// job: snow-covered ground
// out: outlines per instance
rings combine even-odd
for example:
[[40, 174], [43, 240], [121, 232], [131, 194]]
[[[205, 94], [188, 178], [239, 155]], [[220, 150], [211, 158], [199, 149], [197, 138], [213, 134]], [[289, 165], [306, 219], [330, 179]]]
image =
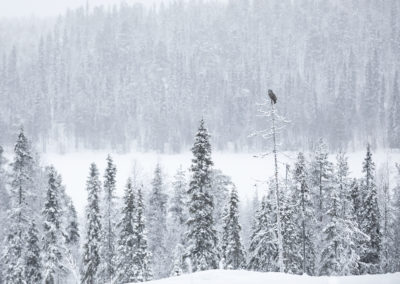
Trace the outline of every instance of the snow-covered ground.
[[[225, 174], [229, 175], [237, 186], [240, 198], [243, 202], [248, 198], [252, 198], [255, 192], [256, 184], [260, 195], [266, 187], [264, 181], [273, 175], [273, 160], [271, 155], [264, 158], [255, 158], [251, 153], [229, 153], [215, 152], [213, 156], [215, 167], [222, 170]], [[53, 164], [62, 176], [67, 192], [72, 198], [80, 214], [82, 213], [86, 202], [86, 193], [85, 186], [90, 163], [95, 162], [98, 166], [102, 176], [106, 163], [107, 151], [96, 152], [86, 151], [63, 154], [46, 153], [42, 155], [42, 161], [44, 165]], [[119, 194], [122, 193], [127, 179], [132, 173], [133, 166], [135, 162], [139, 165], [144, 183], [147, 185], [152, 177], [153, 171], [157, 162], [161, 164], [168, 182], [181, 164], [184, 169], [189, 169], [192, 156], [190, 152], [179, 154], [170, 155], [166, 154], [143, 153], [118, 154], [110, 152], [117, 166], [117, 185]], [[400, 153], [380, 150], [373, 154], [373, 158], [376, 164], [377, 169], [387, 161], [394, 175], [394, 162], [400, 163]], [[354, 177], [360, 176], [363, 160], [365, 155], [364, 151], [348, 153], [351, 173]], [[286, 153], [281, 155], [281, 162], [293, 165], [296, 157], [296, 153]], [[333, 162], [335, 158], [333, 154], [331, 158]], [[285, 167], [282, 166], [282, 172]]]
[[223, 270], [211, 270], [196, 273], [147, 282], [150, 284], [400, 284], [400, 273], [380, 275], [347, 276], [345, 277], [319, 277], [301, 276], [279, 273], [267, 273], [247, 271]]

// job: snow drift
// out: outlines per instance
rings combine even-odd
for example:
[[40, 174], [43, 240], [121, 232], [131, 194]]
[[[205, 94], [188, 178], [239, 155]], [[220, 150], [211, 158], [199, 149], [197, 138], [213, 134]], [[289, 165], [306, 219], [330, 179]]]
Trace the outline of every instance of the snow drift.
[[302, 276], [271, 272], [267, 273], [248, 271], [226, 270], [209, 270], [185, 275], [147, 282], [150, 284], [264, 284], [268, 283], [273, 284], [350, 284], [396, 284], [400, 283], [400, 273], [377, 275], [348, 276], [340, 277], [322, 277]]

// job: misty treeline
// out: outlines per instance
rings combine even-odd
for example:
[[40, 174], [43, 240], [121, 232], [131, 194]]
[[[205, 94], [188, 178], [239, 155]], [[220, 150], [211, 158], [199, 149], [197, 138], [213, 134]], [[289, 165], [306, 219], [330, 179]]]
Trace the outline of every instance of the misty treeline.
[[102, 175], [95, 164], [91, 164], [86, 185], [87, 203], [82, 226], [78, 225], [77, 213], [71, 200], [66, 193], [60, 175], [53, 166], [42, 168], [39, 161], [23, 131], [19, 133], [11, 163], [6, 160], [0, 147], [0, 236], [2, 240], [2, 253], [0, 265], [0, 283], [115, 283], [138, 282], [209, 269], [246, 269], [258, 271], [279, 271], [278, 247], [282, 247], [283, 267], [286, 273], [316, 275], [354, 275], [400, 271], [400, 165], [396, 165], [396, 184], [390, 183], [389, 163], [376, 171], [370, 146], [368, 144], [360, 178], [350, 178], [346, 154], [339, 151], [334, 162], [330, 161], [326, 144], [320, 139], [311, 153], [298, 153], [295, 163], [286, 166], [286, 172], [279, 181], [280, 216], [282, 232], [282, 245], [278, 246], [276, 199], [273, 176], [262, 185], [261, 200], [256, 194], [250, 202], [240, 205], [236, 187], [229, 177], [213, 167], [210, 136], [202, 119], [192, 149], [193, 157], [189, 172], [179, 167], [170, 184], [166, 180], [161, 165], [157, 163], [150, 186], [144, 186], [138, 166], [134, 166], [121, 197], [116, 195], [117, 167], [109, 155], [105, 171]]
[[364, 141], [371, 141], [372, 146], [400, 148], [400, 108], [398, 68], [400, 61], [400, 2], [396, 0], [382, 1], [347, 0], [327, 1], [234, 0], [230, 1], [174, 1], [149, 8], [138, 5], [123, 4], [111, 8], [85, 7], [69, 11], [55, 19], [0, 19], [0, 133], [0, 144], [12, 145], [12, 135], [22, 123], [33, 140], [43, 149], [50, 145], [60, 152], [73, 148], [111, 148], [118, 151], [141, 150], [177, 152], [188, 148], [192, 138], [191, 131], [203, 114], [209, 122], [210, 131], [213, 135], [215, 149], [260, 150], [265, 142], [247, 139], [247, 135], [259, 127], [264, 122], [253, 116], [256, 109], [254, 102], [259, 101], [267, 87], [274, 89], [280, 102], [281, 113], [293, 122], [283, 134], [283, 149], [312, 149], [319, 137], [325, 137], [331, 149], [353, 149], [363, 146]]

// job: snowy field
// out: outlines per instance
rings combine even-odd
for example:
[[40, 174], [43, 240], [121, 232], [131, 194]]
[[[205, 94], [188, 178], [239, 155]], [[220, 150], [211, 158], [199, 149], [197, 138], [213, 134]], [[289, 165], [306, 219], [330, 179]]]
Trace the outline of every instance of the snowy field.
[[[259, 195], [265, 187], [265, 180], [273, 175], [273, 163], [272, 156], [268, 156], [264, 158], [255, 158], [253, 154], [247, 153], [225, 153], [217, 152], [213, 154], [214, 168], [221, 169], [225, 174], [230, 176], [237, 187], [242, 202], [245, 202], [247, 198], [252, 198], [257, 186]], [[67, 192], [72, 198], [77, 209], [80, 214], [82, 213], [86, 202], [86, 194], [85, 185], [89, 170], [90, 163], [95, 162], [98, 166], [102, 177], [106, 163], [107, 152], [93, 152], [87, 151], [62, 154], [47, 153], [42, 155], [42, 162], [44, 165], [53, 164], [62, 176]], [[192, 156], [190, 152], [172, 155], [163, 154], [147, 153], [117, 154], [110, 152], [117, 166], [117, 188], [119, 195], [121, 195], [127, 179], [132, 173], [135, 162], [139, 167], [144, 184], [149, 184], [152, 177], [155, 166], [158, 161], [161, 164], [168, 183], [181, 165], [185, 169], [189, 168]], [[394, 162], [400, 163], [400, 153], [380, 150], [373, 155], [377, 170], [388, 161], [388, 163], [394, 175]], [[348, 154], [351, 173], [352, 177], [357, 177], [361, 175], [362, 162], [365, 155], [364, 151], [353, 152]], [[297, 153], [286, 153], [281, 155], [281, 162], [293, 165]], [[335, 161], [335, 156], [331, 155], [330, 160]], [[285, 167], [282, 164], [282, 172]]]
[[184, 275], [178, 277], [174, 277], [153, 281], [145, 282], [151, 284], [400, 284], [400, 273], [380, 275], [367, 275], [359, 276], [337, 277], [320, 277], [300, 276], [278, 273], [267, 273], [247, 271], [221, 270], [212, 270]]

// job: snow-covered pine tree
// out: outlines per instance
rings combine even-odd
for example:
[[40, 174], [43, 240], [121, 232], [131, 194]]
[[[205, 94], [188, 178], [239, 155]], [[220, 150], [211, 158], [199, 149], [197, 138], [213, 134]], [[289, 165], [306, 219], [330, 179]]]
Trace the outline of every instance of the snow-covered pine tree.
[[[2, 225], [6, 221], [7, 211], [10, 207], [11, 203], [10, 196], [7, 188], [6, 185], [8, 181], [5, 166], [7, 164], [7, 160], [4, 156], [4, 151], [1, 145], [0, 148], [0, 196], [2, 197], [0, 200], [0, 222]], [[3, 241], [4, 234], [5, 232], [5, 227], [7, 226], [2, 226], [2, 228], [0, 228], [0, 241]]]
[[12, 176], [11, 187], [12, 205], [9, 211], [8, 216], [10, 223], [9, 233], [7, 234], [5, 248], [3, 256], [3, 260], [5, 267], [4, 279], [6, 283], [21, 284], [26, 282], [25, 264], [26, 246], [27, 233], [30, 225], [30, 218], [32, 211], [28, 202], [30, 198], [31, 190], [33, 183], [32, 177], [34, 160], [31, 154], [30, 144], [23, 131], [21, 130], [14, 148], [15, 156], [12, 165]]
[[320, 233], [322, 233], [322, 244], [321, 249], [322, 249], [320, 261], [319, 275], [339, 275], [340, 269], [340, 246], [343, 241], [342, 236], [340, 231], [342, 223], [340, 219], [341, 211], [342, 209], [340, 205], [340, 192], [338, 187], [334, 186], [328, 193], [328, 198], [326, 204], [326, 220], [327, 224]]
[[361, 193], [359, 181], [355, 178], [354, 178], [351, 183], [351, 187], [350, 192], [351, 190], [351, 196], [352, 212], [351, 214], [353, 218], [355, 218], [356, 223], [358, 228], [361, 228], [362, 214], [362, 195]]
[[241, 227], [239, 223], [239, 199], [237, 193], [237, 191], [234, 187], [231, 191], [230, 197], [228, 203], [226, 215], [223, 218], [223, 228], [221, 250], [222, 248], [222, 256], [224, 260], [225, 268], [230, 269], [241, 269], [245, 267], [245, 255], [241, 239]]
[[400, 122], [399, 124], [400, 118], [400, 92], [398, 78], [398, 72], [396, 72], [394, 80], [394, 84], [392, 92], [392, 96], [390, 104], [388, 119], [388, 134], [387, 132], [389, 145], [392, 148], [400, 148]]
[[[0, 224], [4, 224], [0, 228], [0, 242], [2, 245], [7, 233], [6, 231], [9, 226], [7, 218], [7, 213], [11, 205], [10, 196], [6, 184], [8, 183], [7, 178], [7, 174], [5, 168], [7, 161], [3, 154], [4, 151], [1, 145], [0, 148], [0, 196], [3, 196], [0, 200]], [[0, 257], [0, 283], [5, 281], [3, 279], [3, 274], [5, 270], [2, 259]]]
[[332, 185], [332, 176], [333, 168], [332, 164], [328, 159], [328, 151], [327, 146], [323, 139], [320, 139], [317, 144], [311, 164], [310, 173], [310, 177], [312, 189], [312, 194], [314, 195], [314, 199], [316, 214], [318, 220], [321, 226], [322, 226], [324, 211], [324, 197], [327, 196], [328, 192]]
[[224, 209], [226, 206], [230, 197], [229, 192], [235, 187], [230, 177], [224, 174], [221, 170], [217, 169], [213, 169], [211, 172], [211, 196], [212, 194], [214, 204], [213, 219], [215, 223], [215, 227], [217, 231], [219, 237], [222, 233]]
[[216, 269], [218, 265], [217, 237], [213, 219], [214, 205], [211, 193], [211, 168], [213, 164], [211, 157], [211, 145], [209, 141], [210, 136], [204, 124], [204, 120], [202, 119], [197, 133], [192, 151], [194, 157], [192, 160], [191, 170], [192, 174], [189, 186], [188, 193], [189, 199], [188, 203], [189, 209], [189, 218], [187, 222], [188, 230], [186, 234], [187, 242], [187, 256], [191, 263], [191, 270], [195, 271], [212, 269]]
[[68, 246], [72, 246], [79, 245], [79, 242], [80, 236], [77, 217], [77, 213], [72, 201], [71, 200], [68, 204], [68, 212], [66, 213], [68, 216], [68, 220], [66, 230], [67, 237], [66, 238], [66, 243]]
[[[354, 177], [350, 184], [350, 191], [351, 205], [349, 215], [349, 219], [354, 221], [354, 226], [362, 232], [361, 228], [363, 219], [363, 205], [361, 187], [360, 182], [361, 181]], [[366, 246], [365, 237], [367, 235], [363, 234], [364, 238], [357, 240], [357, 245], [358, 243], [357, 250], [358, 254], [361, 256], [365, 250]], [[362, 267], [365, 267], [361, 261], [361, 258], [360, 259], [357, 268], [354, 272], [356, 275], [364, 273], [365, 269], [362, 269]]]
[[[311, 194], [313, 199], [314, 209], [315, 215], [317, 219], [314, 228], [315, 231], [321, 232], [326, 222], [324, 220], [326, 209], [326, 202], [332, 188], [332, 179], [333, 165], [328, 159], [328, 149], [323, 139], [320, 139], [314, 152], [309, 171], [310, 175]], [[318, 234], [314, 240], [315, 251], [317, 254], [315, 259], [316, 263], [315, 267], [317, 269], [319, 264], [321, 264], [320, 259], [322, 240], [321, 241], [322, 234]]]
[[177, 243], [182, 241], [182, 228], [185, 226], [187, 219], [186, 205], [187, 201], [186, 195], [187, 187], [187, 183], [185, 173], [185, 171], [180, 167], [174, 177], [172, 184], [173, 193], [170, 202], [169, 210], [170, 216], [170, 231], [173, 230], [177, 234], [175, 237]]
[[85, 284], [92, 284], [97, 283], [97, 279], [98, 267], [100, 263], [101, 226], [101, 218], [99, 206], [99, 196], [101, 189], [101, 183], [100, 183], [98, 170], [96, 164], [92, 163], [90, 166], [89, 174], [86, 186], [88, 193], [88, 203], [86, 209], [86, 235], [83, 254], [83, 267], [81, 279], [81, 282]]
[[381, 216], [381, 225], [380, 225], [382, 236], [381, 244], [381, 248], [380, 265], [382, 273], [386, 273], [393, 272], [393, 263], [391, 257], [391, 252], [395, 246], [393, 242], [394, 238], [394, 230], [395, 226], [392, 203], [392, 197], [390, 193], [390, 187], [389, 178], [390, 174], [389, 169], [389, 165], [387, 162], [386, 165], [380, 168], [378, 175], [378, 199], [380, 208]]
[[[6, 186], [8, 183], [8, 179], [5, 167], [6, 163], [7, 165], [7, 160], [4, 156], [4, 151], [1, 145], [0, 148], [0, 196], [3, 196], [0, 199], [0, 224], [3, 224], [0, 228], [0, 242], [2, 245], [7, 233], [7, 229], [10, 225], [8, 223], [7, 217], [7, 213], [11, 205], [10, 195]], [[2, 282], [3, 276], [2, 276], [5, 270], [3, 267], [3, 262], [0, 256], [0, 283]]]
[[174, 258], [173, 267], [170, 276], [178, 276], [182, 274], [186, 271], [187, 271], [187, 266], [184, 259], [185, 249], [183, 245], [179, 243], [175, 246], [173, 260]]
[[250, 241], [249, 254], [249, 258], [247, 267], [251, 270], [266, 272], [279, 272], [278, 259], [278, 244], [276, 228], [276, 219], [275, 210], [273, 207], [273, 202], [270, 197], [271, 193], [269, 193], [268, 196], [264, 196], [261, 202], [260, 207], [257, 211], [256, 215], [256, 219]]
[[357, 196], [357, 190], [352, 188], [357, 188], [357, 184], [356, 181], [352, 181], [349, 176], [349, 169], [347, 157], [343, 152], [339, 152], [336, 158], [336, 166], [334, 182], [337, 190], [339, 190], [339, 196], [341, 211], [339, 215], [342, 223], [340, 226], [342, 240], [341, 244], [340, 272], [339, 270], [340, 275], [350, 275], [359, 274], [359, 267], [361, 251], [361, 244], [368, 238], [360, 229], [357, 216], [357, 212], [359, 209], [355, 210], [353, 205], [358, 203], [353, 197]]
[[303, 259], [301, 232], [302, 227], [300, 226], [298, 210], [300, 206], [298, 196], [297, 189], [291, 185], [291, 181], [289, 177], [289, 167], [287, 170], [285, 185], [281, 185], [282, 191], [280, 192], [281, 208], [281, 220], [282, 228], [283, 250], [284, 272], [292, 274], [302, 274], [302, 257]]
[[173, 266], [171, 273], [173, 275], [177, 275], [182, 273], [186, 271], [184, 267], [183, 260], [183, 235], [185, 231], [187, 219], [187, 206], [186, 208], [187, 201], [186, 194], [187, 188], [187, 184], [184, 170], [180, 167], [175, 175], [172, 183], [172, 187], [173, 191], [169, 206], [168, 213], [168, 218], [167, 222], [168, 232], [167, 249], [174, 252], [173, 257], [174, 261]]
[[381, 239], [380, 222], [380, 214], [378, 202], [377, 189], [375, 181], [375, 164], [372, 159], [372, 155], [369, 143], [368, 143], [366, 156], [363, 163], [363, 167], [362, 171], [364, 175], [361, 180], [362, 209], [361, 214], [362, 217], [361, 222], [361, 230], [369, 237], [369, 241], [366, 242], [366, 249], [361, 257], [361, 261], [364, 265], [361, 269], [362, 273], [378, 273], [380, 270], [379, 266], [380, 262]]
[[359, 241], [365, 240], [366, 236], [358, 229], [357, 224], [350, 214], [352, 211], [350, 193], [350, 180], [348, 176], [349, 172], [348, 167], [347, 158], [343, 152], [339, 152], [337, 156], [337, 160], [334, 178], [334, 185], [330, 191], [326, 209], [326, 216], [327, 222], [322, 232], [323, 236], [322, 250], [319, 275], [350, 275], [358, 273], [358, 266], [360, 258], [359, 254], [358, 245]]
[[226, 222], [225, 218], [229, 216], [229, 201], [225, 206], [223, 210], [222, 220], [223, 222], [222, 230], [219, 237], [218, 242], [219, 260], [220, 258], [219, 265], [219, 269], [227, 269], [227, 266], [225, 262], [225, 252], [228, 245], [228, 235], [226, 231], [228, 231], [226, 226]]
[[315, 213], [313, 206], [311, 194], [308, 180], [309, 180], [304, 154], [300, 152], [298, 155], [294, 170], [293, 176], [295, 184], [295, 188], [293, 193], [297, 202], [297, 207], [301, 211], [296, 215], [292, 217], [298, 219], [300, 239], [301, 245], [301, 255], [302, 257], [301, 262], [302, 274], [315, 275], [315, 251], [313, 233], [313, 224], [315, 224]]
[[400, 164], [396, 164], [397, 170], [397, 183], [394, 189], [393, 203], [394, 215], [393, 241], [394, 247], [393, 245], [391, 257], [393, 264], [393, 270], [397, 272], [400, 272]]
[[28, 231], [27, 247], [26, 256], [26, 266], [25, 270], [26, 278], [26, 284], [32, 284], [41, 283], [43, 275], [42, 274], [42, 268], [41, 249], [39, 241], [39, 232], [34, 221], [32, 221]]
[[115, 194], [116, 188], [116, 167], [111, 156], [108, 154], [107, 161], [104, 177], [103, 192], [104, 192], [101, 206], [102, 212], [102, 237], [100, 254], [101, 252], [101, 260], [99, 268], [99, 278], [104, 283], [111, 283], [115, 275], [116, 263], [115, 265], [116, 251], [116, 227], [117, 217], [116, 206], [117, 198]]
[[137, 195], [136, 225], [135, 229], [136, 235], [136, 244], [135, 265], [137, 268], [137, 281], [142, 282], [151, 280], [153, 278], [152, 273], [150, 260], [151, 258], [151, 254], [148, 249], [148, 244], [146, 230], [144, 212], [145, 208], [144, 207], [142, 191], [142, 187], [141, 184], [138, 188]]
[[135, 259], [137, 246], [136, 217], [137, 212], [136, 211], [135, 194], [131, 179], [129, 178], [126, 185], [123, 200], [122, 217], [121, 221], [118, 225], [119, 229], [119, 236], [117, 249], [118, 253], [116, 264], [116, 279], [118, 283], [137, 282], [137, 275], [138, 267]]
[[148, 238], [149, 250], [152, 256], [152, 270], [154, 278], [156, 279], [168, 276], [171, 270], [172, 263], [170, 263], [171, 256], [167, 254], [166, 244], [167, 228], [166, 218], [167, 214], [167, 196], [165, 192], [161, 168], [160, 164], [157, 164], [154, 173], [154, 177], [152, 181], [152, 189], [149, 198], [149, 207], [147, 212], [148, 232], [149, 230]]
[[63, 231], [61, 224], [62, 211], [60, 198], [61, 178], [58, 174], [53, 166], [47, 168], [48, 180], [46, 200], [43, 211], [44, 222], [43, 231], [43, 246], [44, 258], [43, 256], [44, 269], [43, 276], [44, 282], [49, 284], [58, 283], [64, 275], [66, 269], [64, 264], [63, 259], [67, 251], [65, 246], [65, 242], [63, 236]]
[[64, 234], [65, 234], [65, 241], [68, 252], [66, 256], [66, 260], [68, 267], [76, 281], [78, 281], [80, 276], [79, 275], [80, 250], [80, 238], [79, 227], [76, 210], [73, 204], [72, 200], [69, 200], [65, 209], [65, 226], [66, 226]]
[[246, 204], [242, 205], [241, 212], [244, 212], [240, 215], [240, 219], [242, 226], [242, 232], [243, 244], [247, 252], [247, 249], [250, 245], [250, 239], [255, 220], [256, 213], [260, 205], [260, 202], [258, 194], [258, 189], [256, 184], [255, 183], [254, 188], [253, 196], [251, 200], [247, 200]]

